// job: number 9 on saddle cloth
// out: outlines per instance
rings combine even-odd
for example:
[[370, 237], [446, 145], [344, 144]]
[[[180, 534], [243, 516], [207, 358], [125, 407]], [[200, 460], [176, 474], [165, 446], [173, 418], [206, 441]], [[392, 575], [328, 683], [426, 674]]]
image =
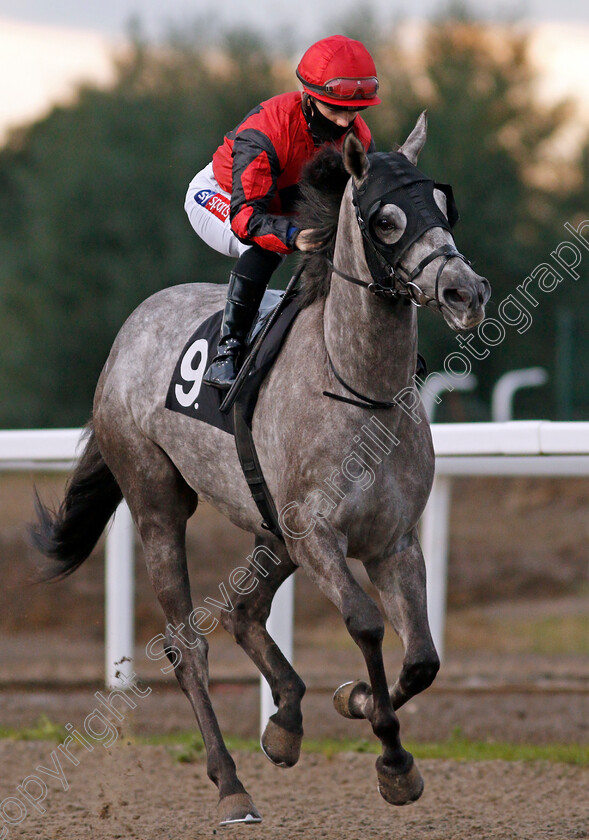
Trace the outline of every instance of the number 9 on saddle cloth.
[[[219, 310], [203, 322], [188, 339], [185, 346], [181, 349], [168, 390], [165, 405], [167, 409], [178, 412], [216, 427], [230, 434], [234, 434], [233, 414], [221, 414], [219, 409], [227, 393], [203, 384], [203, 378], [210, 360], [216, 353], [223, 311]], [[295, 297], [285, 305], [278, 319], [270, 329], [258, 352], [252, 369], [244, 384], [239, 400], [247, 406], [250, 422], [260, 386], [276, 359], [291, 327], [300, 310]], [[269, 289], [264, 295], [258, 314], [248, 337], [247, 346], [251, 346], [285, 293]]]

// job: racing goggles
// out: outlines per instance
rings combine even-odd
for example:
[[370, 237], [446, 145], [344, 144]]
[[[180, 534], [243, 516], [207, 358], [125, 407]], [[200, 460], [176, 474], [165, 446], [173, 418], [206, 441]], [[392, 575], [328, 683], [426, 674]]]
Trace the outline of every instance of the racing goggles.
[[342, 101], [356, 99], [371, 99], [375, 97], [379, 87], [379, 83], [376, 77], [359, 78], [353, 77], [348, 78], [342, 77], [335, 78], [330, 80], [323, 85], [315, 85], [310, 83], [305, 80], [297, 73], [299, 79], [305, 87], [318, 93], [327, 95]]

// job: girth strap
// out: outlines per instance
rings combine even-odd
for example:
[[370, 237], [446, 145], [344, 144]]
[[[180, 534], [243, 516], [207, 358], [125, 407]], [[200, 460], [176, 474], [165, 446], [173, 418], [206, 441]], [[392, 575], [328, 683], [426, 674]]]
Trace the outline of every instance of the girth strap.
[[283, 541], [282, 532], [279, 523], [278, 514], [268, 487], [265, 480], [258, 458], [251, 429], [246, 420], [247, 409], [238, 399], [233, 406], [234, 435], [237, 452], [241, 466], [252, 496], [262, 517], [262, 527]]

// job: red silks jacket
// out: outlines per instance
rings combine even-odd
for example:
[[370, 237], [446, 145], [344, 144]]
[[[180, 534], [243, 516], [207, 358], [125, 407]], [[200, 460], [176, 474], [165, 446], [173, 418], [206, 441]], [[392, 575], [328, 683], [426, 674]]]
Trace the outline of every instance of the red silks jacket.
[[[257, 244], [264, 249], [280, 253], [291, 253], [298, 230], [293, 225], [294, 204], [298, 196], [298, 184], [303, 166], [317, 151], [301, 107], [301, 92], [292, 92], [273, 97], [254, 108], [235, 129], [227, 134], [213, 157], [213, 169], [215, 177], [221, 188], [231, 195], [230, 217], [232, 230], [242, 242]], [[374, 147], [370, 131], [359, 115], [354, 120], [353, 130], [366, 149], [372, 151]]]

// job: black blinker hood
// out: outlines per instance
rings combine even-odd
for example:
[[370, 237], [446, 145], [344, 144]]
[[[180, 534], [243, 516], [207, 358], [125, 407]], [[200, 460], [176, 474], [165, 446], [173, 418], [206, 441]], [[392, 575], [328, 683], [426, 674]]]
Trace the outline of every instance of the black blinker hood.
[[[434, 182], [412, 164], [399, 152], [387, 153], [374, 153], [369, 155], [370, 166], [364, 181], [359, 188], [353, 185], [353, 199], [359, 223], [363, 233], [368, 264], [372, 273], [376, 268], [374, 254], [369, 252], [368, 243], [386, 259], [386, 263], [394, 269], [407, 249], [428, 229], [439, 226], [450, 232], [459, 218], [451, 186]], [[372, 230], [372, 221], [379, 208], [387, 204], [395, 204], [403, 210], [407, 218], [407, 226], [400, 239], [391, 245], [382, 242]], [[438, 206], [433, 195], [434, 189], [439, 189], [446, 195], [448, 219]], [[382, 277], [382, 265], [378, 274]]]

